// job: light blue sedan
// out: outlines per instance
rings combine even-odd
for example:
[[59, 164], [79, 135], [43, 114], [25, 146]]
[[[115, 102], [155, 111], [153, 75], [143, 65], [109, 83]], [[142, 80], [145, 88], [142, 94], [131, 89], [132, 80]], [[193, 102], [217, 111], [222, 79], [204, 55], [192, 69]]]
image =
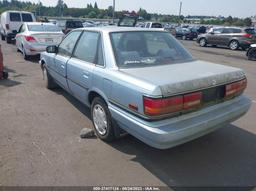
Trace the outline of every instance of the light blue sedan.
[[251, 101], [243, 95], [247, 82], [245, 74], [241, 69], [196, 60], [185, 50], [181, 44], [168, 33], [157, 29], [128, 28], [124, 27], [100, 27], [98, 28], [76, 29], [69, 33], [59, 46], [49, 46], [46, 52], [42, 53], [40, 62], [44, 73], [47, 88], [51, 89], [60, 86], [87, 106], [91, 108], [91, 114], [95, 132], [100, 139], [109, 142], [119, 137], [123, 132], [127, 132], [154, 148], [165, 149], [187, 142], [211, 132], [232, 122], [245, 114], [250, 109]]

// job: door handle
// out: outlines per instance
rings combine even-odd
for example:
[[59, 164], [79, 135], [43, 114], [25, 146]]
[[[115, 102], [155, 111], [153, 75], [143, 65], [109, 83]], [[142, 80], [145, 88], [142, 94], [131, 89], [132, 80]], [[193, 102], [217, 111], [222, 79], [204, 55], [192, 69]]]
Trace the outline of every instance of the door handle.
[[65, 69], [65, 65], [61, 64], [61, 68], [64, 69]]
[[82, 76], [84, 77], [82, 78], [88, 79], [90, 75], [90, 73], [86, 71], [84, 71]]

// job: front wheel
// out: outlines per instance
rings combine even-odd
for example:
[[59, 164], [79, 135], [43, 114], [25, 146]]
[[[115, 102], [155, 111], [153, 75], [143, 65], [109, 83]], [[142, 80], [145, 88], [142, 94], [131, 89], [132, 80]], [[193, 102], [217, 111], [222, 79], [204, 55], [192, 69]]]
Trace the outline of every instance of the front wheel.
[[249, 49], [247, 54], [248, 58], [248, 60], [251, 60], [256, 61], [256, 48], [253, 48]]
[[45, 66], [46, 65], [42, 65], [43, 77], [45, 81], [45, 84], [46, 88], [51, 90], [57, 88], [58, 86], [52, 77], [48, 72]]
[[112, 120], [111, 115], [106, 104], [102, 98], [98, 97], [95, 97], [93, 101], [91, 107], [91, 113], [94, 129], [96, 133], [97, 137], [98, 137], [102, 140], [108, 142], [112, 142], [115, 138], [114, 124]]
[[5, 36], [3, 35], [1, 35], [1, 40], [4, 41], [5, 41]]

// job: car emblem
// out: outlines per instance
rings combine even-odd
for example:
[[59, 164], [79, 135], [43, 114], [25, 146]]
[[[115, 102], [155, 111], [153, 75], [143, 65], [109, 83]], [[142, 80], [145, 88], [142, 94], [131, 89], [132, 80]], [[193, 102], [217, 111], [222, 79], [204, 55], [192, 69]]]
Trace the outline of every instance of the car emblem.
[[212, 80], [212, 84], [213, 86], [217, 84], [216, 80]]

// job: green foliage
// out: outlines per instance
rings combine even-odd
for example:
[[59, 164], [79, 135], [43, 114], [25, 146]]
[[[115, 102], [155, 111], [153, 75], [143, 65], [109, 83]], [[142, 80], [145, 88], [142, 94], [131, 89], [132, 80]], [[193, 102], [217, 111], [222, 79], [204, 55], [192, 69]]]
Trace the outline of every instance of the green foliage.
[[[65, 4], [64, 0], [58, 0], [55, 7], [45, 7], [39, 0], [39, 3], [32, 3], [29, 1], [26, 2], [17, 0], [0, 0], [0, 14], [7, 10], [20, 10], [32, 12], [37, 15], [44, 16], [56, 17], [60, 16], [73, 17], [85, 17], [94, 18], [107, 19], [112, 18], [113, 14], [113, 7], [109, 5], [108, 9], [99, 9], [96, 1], [93, 6], [91, 3], [86, 5], [85, 4], [86, 8], [70, 8]], [[230, 15], [228, 18], [222, 19], [207, 20], [201, 19], [201, 24], [215, 25], [240, 26], [251, 26], [252, 22], [250, 18], [241, 19], [239, 18], [234, 18]], [[145, 9], [140, 8], [137, 14], [146, 20], [154, 20], [162, 22], [180, 23], [181, 21], [186, 22], [186, 18], [183, 16], [180, 17], [175, 15], [149, 14]], [[124, 12], [115, 12], [116, 18], [121, 17]], [[127, 12], [129, 11], [124, 11]]]

